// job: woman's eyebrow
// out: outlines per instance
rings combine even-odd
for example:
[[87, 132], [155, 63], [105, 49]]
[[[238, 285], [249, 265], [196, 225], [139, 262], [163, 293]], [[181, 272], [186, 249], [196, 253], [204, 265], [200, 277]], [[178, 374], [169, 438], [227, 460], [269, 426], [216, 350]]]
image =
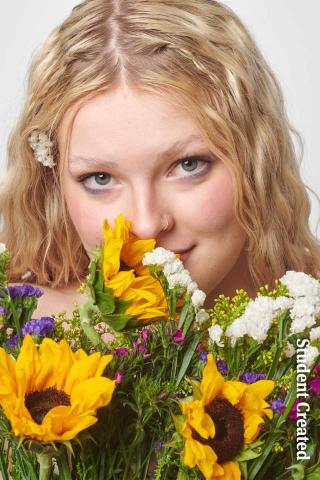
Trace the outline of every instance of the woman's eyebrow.
[[[74, 155], [70, 155], [68, 161], [70, 166], [75, 165], [83, 167], [102, 168], [115, 168], [120, 165], [115, 162], [94, 156]], [[171, 158], [179, 153], [192, 143], [199, 142], [201, 141], [203, 144], [203, 139], [201, 135], [197, 134], [193, 134], [188, 137], [182, 140], [178, 140], [167, 149], [158, 154], [156, 158], [156, 162], [163, 161]]]

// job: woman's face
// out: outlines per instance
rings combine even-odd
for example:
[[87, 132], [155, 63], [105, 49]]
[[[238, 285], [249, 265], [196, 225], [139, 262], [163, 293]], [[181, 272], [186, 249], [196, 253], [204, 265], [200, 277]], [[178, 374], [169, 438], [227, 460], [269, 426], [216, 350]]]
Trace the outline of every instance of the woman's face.
[[[70, 141], [69, 157], [66, 161], [62, 182], [69, 214], [85, 248], [89, 252], [99, 245], [103, 237], [103, 222], [106, 217], [111, 225], [120, 212], [132, 222], [132, 232], [141, 239], [154, 238], [158, 245], [177, 252], [194, 248], [182, 258], [193, 279], [208, 294], [207, 301], [214, 295], [231, 292], [238, 288], [250, 288], [246, 260], [244, 252], [245, 234], [237, 222], [234, 213], [234, 186], [229, 169], [219, 160], [213, 156], [201, 136], [200, 132], [187, 116], [160, 96], [144, 94], [123, 87], [90, 100], [80, 109], [75, 118]], [[70, 113], [66, 113], [59, 130], [59, 144], [62, 148]], [[163, 230], [167, 223], [169, 228]]]

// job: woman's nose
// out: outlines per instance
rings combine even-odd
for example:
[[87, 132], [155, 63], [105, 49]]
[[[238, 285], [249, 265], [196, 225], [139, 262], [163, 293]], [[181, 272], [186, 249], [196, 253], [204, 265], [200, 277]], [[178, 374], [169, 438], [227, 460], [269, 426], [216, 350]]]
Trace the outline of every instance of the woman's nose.
[[172, 227], [172, 217], [163, 204], [154, 194], [148, 195], [149, 194], [141, 195], [141, 191], [139, 195], [133, 199], [132, 215], [130, 219], [132, 223], [132, 230], [133, 234], [142, 239], [157, 238], [162, 231], [169, 231]]
[[152, 238], [156, 239], [160, 234], [161, 232], [168, 231], [171, 223], [168, 219], [168, 214], [163, 214], [160, 212], [155, 212], [153, 213], [145, 214], [140, 214], [136, 215], [131, 219], [132, 223], [132, 233], [138, 237], [142, 239], [147, 239]]

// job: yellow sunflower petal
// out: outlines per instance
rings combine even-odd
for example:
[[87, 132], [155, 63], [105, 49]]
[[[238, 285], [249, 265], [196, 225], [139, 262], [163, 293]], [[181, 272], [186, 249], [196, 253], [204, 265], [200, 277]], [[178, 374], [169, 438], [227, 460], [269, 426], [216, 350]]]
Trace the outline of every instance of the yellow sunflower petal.
[[246, 444], [250, 444], [251, 443], [257, 438], [259, 434], [261, 429], [260, 424], [264, 423], [263, 422], [263, 417], [257, 413], [251, 413], [247, 411], [245, 411], [244, 413], [243, 411], [244, 423], [244, 439]]
[[134, 270], [129, 270], [131, 271], [121, 271], [119, 272], [110, 279], [105, 282], [105, 286], [112, 289], [113, 291], [113, 295], [117, 297], [122, 297], [124, 298], [126, 290], [133, 284], [135, 278], [134, 274]]
[[62, 340], [59, 344], [59, 355], [56, 360], [56, 364], [54, 373], [56, 380], [56, 386], [57, 390], [64, 390], [66, 380], [70, 372], [74, 362], [74, 355], [70, 347], [66, 341]]
[[7, 353], [3, 348], [0, 348], [0, 399], [8, 395], [13, 395], [11, 394], [18, 395], [18, 388], [16, 378], [16, 363], [14, 359], [9, 355]]
[[200, 390], [203, 396], [203, 405], [209, 405], [220, 392], [222, 387], [224, 383], [224, 379], [218, 370], [215, 362], [211, 353], [207, 357], [207, 363], [203, 371], [203, 376], [200, 387]]
[[80, 360], [74, 362], [66, 380], [64, 388], [64, 392], [70, 395], [73, 389], [77, 384], [82, 382], [87, 379], [92, 377], [101, 376], [104, 370], [107, 365], [112, 359], [112, 355], [106, 355], [101, 357], [101, 353], [97, 352], [89, 356]]
[[194, 468], [196, 464], [204, 476], [209, 480], [214, 472], [214, 468], [217, 464], [217, 456], [211, 447], [204, 445], [192, 438], [186, 440], [185, 444], [184, 457], [184, 464], [190, 468]]
[[97, 418], [91, 414], [85, 413], [81, 415], [75, 413], [72, 407], [64, 406], [59, 406], [50, 410], [44, 418], [42, 423], [46, 431], [43, 435], [42, 441], [58, 441], [56, 440], [64, 441], [71, 440], [81, 431], [96, 423]]
[[40, 391], [51, 387], [55, 386], [56, 382], [55, 369], [57, 360], [60, 356], [60, 349], [58, 344], [51, 339], [45, 338], [42, 342], [38, 349], [39, 367], [36, 374], [34, 381], [34, 390]]
[[106, 283], [110, 278], [118, 273], [120, 268], [120, 257], [121, 251], [123, 244], [123, 239], [113, 239], [106, 243], [104, 247], [103, 254], [103, 272]]
[[222, 474], [218, 472], [213, 475], [210, 479], [211, 480], [241, 480], [241, 472], [239, 467], [237, 463], [231, 461], [225, 463], [221, 465], [222, 469], [221, 469], [223, 473]]
[[125, 243], [129, 242], [130, 231], [131, 227], [131, 221], [129, 220], [125, 220], [123, 216], [123, 214], [119, 214], [115, 221], [114, 236], [115, 239], [122, 239], [124, 244]]
[[240, 400], [243, 394], [247, 388], [247, 384], [244, 383], [239, 381], [225, 381], [221, 389], [222, 395], [225, 398], [233, 405], [237, 404]]
[[38, 354], [36, 346], [33, 341], [31, 335], [27, 334], [24, 338], [19, 355], [16, 362], [16, 371], [18, 390], [18, 395], [23, 396], [27, 392], [33, 390], [33, 384], [39, 365]]
[[272, 391], [274, 387], [274, 382], [270, 380], [261, 380], [249, 385], [248, 385], [239, 403], [239, 406], [242, 411], [261, 412], [270, 405], [264, 401], [265, 397], [269, 395]]
[[84, 411], [91, 412], [101, 407], [109, 404], [115, 387], [115, 381], [109, 379], [104, 377], [97, 377], [93, 378], [90, 378], [76, 385], [72, 391], [70, 398], [72, 406], [77, 406], [79, 411]]
[[139, 239], [130, 240], [130, 241], [124, 245], [121, 254], [122, 259], [128, 266], [133, 267], [139, 267], [139, 265], [144, 268], [141, 262], [145, 253], [152, 251], [154, 249], [156, 242], [154, 239], [149, 239], [145, 240]]
[[191, 407], [187, 413], [188, 421], [191, 427], [199, 433], [203, 438], [208, 439], [209, 437], [213, 438], [215, 434], [215, 426], [213, 421], [211, 417], [205, 412], [204, 407], [199, 404], [199, 407], [192, 408], [192, 405], [196, 402], [191, 402], [193, 403], [188, 405]]

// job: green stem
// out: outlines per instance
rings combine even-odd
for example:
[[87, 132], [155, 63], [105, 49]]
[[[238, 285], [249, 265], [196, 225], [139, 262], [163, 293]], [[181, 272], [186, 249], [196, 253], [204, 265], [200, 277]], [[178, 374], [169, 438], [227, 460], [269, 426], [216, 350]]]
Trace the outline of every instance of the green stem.
[[18, 335], [19, 345], [21, 345], [21, 328], [18, 315], [15, 307], [13, 302], [12, 301], [10, 297], [8, 300], [8, 304], [9, 308], [12, 313], [13, 321], [17, 334]]
[[71, 472], [69, 466], [68, 462], [66, 458], [66, 454], [64, 451], [57, 457], [57, 461], [59, 470], [59, 478], [62, 480], [72, 480]]
[[49, 480], [51, 475], [52, 469], [52, 459], [53, 457], [51, 453], [37, 453], [36, 456], [38, 462], [40, 466], [39, 479], [40, 480]]

